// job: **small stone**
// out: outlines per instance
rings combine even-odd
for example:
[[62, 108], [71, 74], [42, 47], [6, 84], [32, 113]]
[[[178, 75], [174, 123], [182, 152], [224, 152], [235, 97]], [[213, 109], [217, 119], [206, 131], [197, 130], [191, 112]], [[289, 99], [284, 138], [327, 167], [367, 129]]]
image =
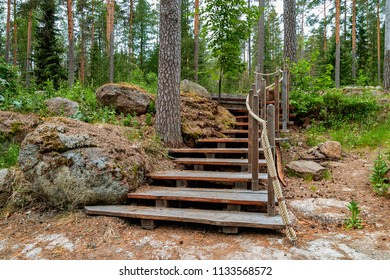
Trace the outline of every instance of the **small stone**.
[[340, 159], [342, 154], [341, 144], [339, 142], [335, 141], [328, 141], [324, 143], [320, 147], [320, 152], [324, 155], [329, 158], [336, 159]]
[[286, 167], [296, 173], [300, 176], [303, 177], [312, 176], [314, 180], [321, 180], [323, 177], [325, 173], [326, 169], [317, 163], [312, 161], [300, 160], [296, 161], [293, 161], [286, 165]]

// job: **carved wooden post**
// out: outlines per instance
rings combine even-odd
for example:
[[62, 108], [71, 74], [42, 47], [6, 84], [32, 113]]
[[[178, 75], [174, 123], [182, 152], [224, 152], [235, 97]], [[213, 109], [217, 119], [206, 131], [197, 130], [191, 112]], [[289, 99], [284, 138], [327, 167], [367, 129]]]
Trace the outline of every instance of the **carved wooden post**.
[[[275, 163], [275, 106], [271, 104], [267, 106], [267, 131], [268, 135], [269, 143], [272, 149], [272, 155]], [[267, 211], [269, 216], [275, 216], [275, 195], [273, 186], [273, 182], [268, 168], [268, 200]]]

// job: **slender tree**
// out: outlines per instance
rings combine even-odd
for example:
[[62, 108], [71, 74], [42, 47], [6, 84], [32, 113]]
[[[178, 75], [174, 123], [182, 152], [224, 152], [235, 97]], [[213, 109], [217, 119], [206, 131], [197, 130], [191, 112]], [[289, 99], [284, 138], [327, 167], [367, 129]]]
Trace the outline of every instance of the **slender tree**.
[[14, 0], [13, 3], [13, 66], [16, 67], [17, 65], [17, 46], [18, 48], [17, 41], [18, 37], [17, 35], [18, 31], [17, 18], [17, 7], [16, 0]]
[[32, 32], [33, 14], [33, 6], [29, 7], [28, 19], [27, 38], [27, 42], [26, 61], [26, 86], [29, 87], [30, 85], [30, 77], [31, 63], [31, 59], [32, 39]]
[[352, 70], [351, 68], [352, 75], [352, 79], [355, 80], [356, 78], [356, 63], [357, 65], [356, 58], [356, 0], [352, 0]]
[[133, 0], [130, 0], [129, 7], [129, 47], [128, 54], [129, 52], [130, 65], [133, 65], [134, 63], [134, 54], [133, 31], [134, 13], [134, 5]]
[[10, 41], [11, 27], [11, 0], [7, 0], [7, 11], [6, 30], [6, 37], [5, 56], [5, 61], [8, 62], [9, 62], [9, 56], [11, 40]]
[[68, 52], [68, 82], [70, 87], [72, 87], [74, 83], [74, 67], [75, 63], [74, 58], [74, 29], [73, 8], [73, 1], [71, 0], [67, 0], [67, 8], [68, 28], [68, 45], [69, 43]]
[[[324, 0], [323, 12], [324, 14], [324, 26], [323, 43], [323, 48], [325, 54], [327, 50], [327, 24], [326, 3], [327, 3], [326, 0]], [[355, 1], [357, 0], [352, 0]]]
[[114, 48], [115, 50], [114, 41], [114, 23], [115, 19], [114, 15], [115, 11], [115, 0], [106, 0], [107, 19], [106, 28], [106, 37], [107, 41], [108, 49], [107, 49], [109, 57], [109, 80], [111, 83], [114, 82]]
[[377, 6], [377, 69], [378, 83], [380, 86], [381, 82], [381, 36], [380, 17], [380, 1], [378, 0], [377, 4], [376, 8]]
[[181, 37], [180, 10], [180, 0], [161, 0], [160, 5], [160, 45], [159, 56], [158, 79], [158, 91], [156, 107], [156, 127], [159, 134], [164, 143], [171, 147], [176, 147], [182, 145], [180, 107], [180, 69], [181, 53], [180, 41]]
[[258, 70], [262, 73], [264, 70], [264, 60], [265, 32], [264, 26], [265, 16], [265, 1], [263, 0], [259, 0], [259, 8], [261, 13], [260, 17], [258, 21]]
[[297, 45], [296, 22], [296, 0], [283, 0], [283, 6], [284, 14], [283, 12], [284, 22], [284, 59], [285, 63], [292, 62], [296, 62], [297, 56], [296, 51], [297, 53]]
[[385, 15], [385, 37], [384, 58], [384, 74], [383, 79], [384, 83], [384, 87], [386, 90], [390, 90], [390, 0], [386, 0]]
[[198, 76], [199, 60], [199, 0], [195, 0], [195, 5], [194, 10], [195, 8], [194, 19], [194, 80], [197, 84], [198, 80]]
[[335, 27], [336, 45], [336, 49], [335, 70], [335, 84], [336, 88], [340, 87], [340, 0], [336, 0], [335, 4], [336, 14], [336, 19], [335, 17], [336, 22]]

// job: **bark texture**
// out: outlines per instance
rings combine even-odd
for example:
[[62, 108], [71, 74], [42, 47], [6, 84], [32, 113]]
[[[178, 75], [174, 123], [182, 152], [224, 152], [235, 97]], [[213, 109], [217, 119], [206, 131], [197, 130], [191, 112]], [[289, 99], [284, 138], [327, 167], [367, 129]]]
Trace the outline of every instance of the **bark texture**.
[[113, 0], [107, 0], [106, 3], [107, 14], [106, 31], [109, 59], [109, 80], [112, 84], [113, 83], [114, 79], [114, 23], [115, 1]]
[[198, 71], [199, 51], [199, 0], [195, 0], [195, 5], [194, 24], [194, 72], [195, 72], [194, 76], [194, 80], [197, 84], [198, 80]]
[[67, 6], [68, 26], [68, 41], [69, 45], [68, 54], [68, 82], [70, 87], [72, 87], [74, 83], [74, 30], [73, 9], [73, 1], [71, 0], [67, 0]]
[[263, 62], [264, 56], [264, 50], [265, 30], [264, 24], [265, 18], [265, 1], [263, 0], [259, 0], [259, 6], [261, 13], [258, 24], [258, 70], [261, 74], [264, 70], [264, 60]]
[[10, 39], [11, 19], [10, 20], [11, 14], [11, 0], [8, 0], [7, 3], [7, 12], [6, 29], [6, 38], [5, 55], [5, 61], [9, 63], [10, 42], [11, 43]]
[[28, 20], [27, 37], [27, 42], [26, 61], [26, 86], [29, 87], [30, 83], [30, 77], [31, 63], [31, 59], [32, 39], [32, 26], [33, 12], [33, 8], [30, 8], [28, 16]]
[[386, 0], [386, 6], [385, 33], [385, 39], [384, 60], [384, 79], [383, 77], [384, 83], [384, 87], [387, 91], [388, 90], [390, 89], [390, 0]]
[[17, 65], [17, 33], [18, 29], [17, 24], [17, 18], [16, 20], [17, 15], [17, 11], [16, 0], [14, 0], [13, 3], [13, 11], [14, 9], [13, 16], [13, 66], [16, 67]]
[[352, 3], [352, 79], [355, 80], [356, 78], [356, 0], [353, 0]]
[[296, 0], [283, 0], [284, 15], [283, 13], [284, 21], [284, 59], [285, 63], [292, 62], [296, 62], [297, 43], [296, 26]]
[[180, 9], [180, 0], [161, 0], [160, 9], [160, 43], [158, 77], [158, 92], [156, 108], [156, 124], [158, 133], [165, 144], [171, 147], [179, 146], [182, 144], [180, 106], [180, 61], [181, 57], [180, 42], [181, 38]]
[[336, 50], [335, 69], [335, 84], [336, 88], [340, 87], [340, 0], [336, 0], [335, 4], [336, 6], [336, 19], [335, 17], [336, 23], [335, 29], [336, 37]]

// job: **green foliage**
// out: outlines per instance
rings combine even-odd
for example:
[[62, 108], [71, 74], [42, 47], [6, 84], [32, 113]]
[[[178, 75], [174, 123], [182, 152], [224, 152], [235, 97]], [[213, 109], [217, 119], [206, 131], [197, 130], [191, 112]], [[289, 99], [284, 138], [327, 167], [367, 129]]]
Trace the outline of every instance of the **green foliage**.
[[350, 203], [348, 204], [347, 208], [350, 210], [351, 214], [350, 218], [348, 218], [345, 222], [346, 229], [359, 229], [363, 228], [362, 221], [359, 217], [358, 217], [361, 211], [359, 208], [358, 204], [359, 203], [352, 199]]
[[20, 147], [20, 145], [15, 143], [12, 143], [8, 145], [1, 143], [0, 146], [0, 169], [4, 168], [8, 168], [17, 164]]
[[389, 172], [390, 168], [388, 164], [385, 160], [381, 154], [379, 154], [374, 162], [374, 166], [372, 170], [372, 173], [370, 177], [370, 180], [372, 184], [374, 192], [378, 195], [382, 196], [387, 195], [390, 184], [389, 180], [385, 175]]
[[148, 126], [151, 126], [152, 124], [152, 116], [149, 112], [148, 114], [147, 112], [145, 121]]

